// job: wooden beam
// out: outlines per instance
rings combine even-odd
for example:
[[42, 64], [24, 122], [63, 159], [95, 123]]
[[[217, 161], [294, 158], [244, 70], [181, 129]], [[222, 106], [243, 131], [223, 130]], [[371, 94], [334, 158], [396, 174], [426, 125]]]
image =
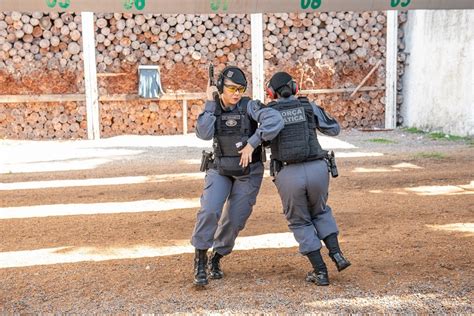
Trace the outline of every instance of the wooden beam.
[[[87, 100], [84, 94], [56, 94], [54, 95], [0, 95], [0, 104], [23, 103], [45, 103], [49, 102], [53, 103], [70, 102], [79, 102]], [[146, 101], [170, 101], [193, 100], [201, 100], [206, 98], [206, 93], [172, 93], [164, 94], [161, 98], [155, 99], [144, 99], [134, 94], [116, 94], [99, 96], [99, 102], [121, 102], [141, 100]], [[354, 91], [354, 88], [340, 88], [336, 89], [327, 89], [305, 90], [300, 90], [298, 93], [303, 95], [308, 94], [320, 94], [343, 93], [349, 93]], [[372, 91], [385, 90], [385, 87], [361, 87], [358, 91]]]
[[398, 21], [397, 19], [398, 11], [387, 11], [387, 27], [386, 72], [385, 115], [385, 129], [392, 129], [396, 127], [396, 106], [397, 84], [397, 72], [398, 32]]
[[263, 101], [265, 97], [264, 86], [264, 57], [263, 50], [264, 52], [263, 41], [263, 15], [260, 13], [256, 14], [251, 14], [251, 40], [252, 62], [252, 85], [253, 99], [257, 99]]
[[109, 77], [126, 76], [130, 74], [126, 73], [97, 73], [97, 77]]
[[[356, 89], [352, 88], [338, 88], [336, 89], [326, 89], [306, 90], [301, 90], [297, 93], [300, 94], [322, 94], [341, 93], [347, 93], [352, 92]], [[383, 87], [362, 87], [358, 89], [360, 90], [358, 91], [372, 91], [385, 90], [385, 88]]]
[[382, 62], [380, 59], [377, 63], [364, 78], [361, 82], [356, 88], [350, 95], [351, 98], [356, 94], [365, 83], [368, 79], [373, 73], [380, 65]]
[[153, 99], [146, 99], [142, 98], [135, 94], [116, 94], [101, 96], [99, 97], [99, 101], [103, 102], [116, 101], [133, 101], [137, 100], [148, 101], [170, 101], [191, 100], [195, 100], [206, 99], [206, 93], [166, 93], [159, 98]]
[[85, 101], [85, 94], [66, 94], [44, 95], [32, 95], [0, 95], [0, 104], [5, 103], [5, 104], [10, 103], [34, 103], [38, 102], [42, 103], [51, 102], [74, 102]]
[[[53, 95], [0, 95], [0, 104], [17, 103], [43, 103], [52, 102], [56, 103], [67, 102], [78, 102], [86, 100], [86, 94], [55, 94]], [[192, 100], [200, 100], [206, 97], [206, 93], [176, 93], [174, 94], [164, 94], [161, 98], [153, 99], [144, 99], [134, 94], [116, 94], [101, 96], [99, 96], [99, 101], [104, 102], [110, 102], [114, 101], [121, 102], [138, 100], [149, 101], [169, 101]]]
[[88, 139], [100, 139], [100, 122], [99, 109], [96, 64], [94, 30], [93, 12], [81, 12], [82, 24], [82, 30], [83, 50], [84, 66], [85, 84], [87, 116], [87, 127]]
[[169, 14], [183, 13], [188, 14], [216, 14], [221, 13], [225, 14], [293, 12], [304, 12], [353, 11], [361, 12], [366, 11], [403, 10], [426, 9], [455, 9], [459, 10], [466, 9], [474, 9], [474, 1], [470, 0], [399, 0], [395, 1], [381, 0], [359, 0], [345, 1], [341, 0], [333, 1], [326, 0], [322, 1], [304, 1], [236, 0], [190, 0], [180, 1], [158, 0], [149, 1], [89, 0], [76, 0], [72, 1], [66, 0], [57, 1], [23, 0], [1, 0], [0, 5], [0, 11], [18, 11], [23, 12], [42, 11], [63, 11], [74, 12], [91, 11], [105, 13], [111, 12]]
[[183, 118], [182, 116], [183, 124], [183, 135], [186, 135], [188, 133], [187, 122], [188, 124], [187, 113], [187, 99], [183, 99]]

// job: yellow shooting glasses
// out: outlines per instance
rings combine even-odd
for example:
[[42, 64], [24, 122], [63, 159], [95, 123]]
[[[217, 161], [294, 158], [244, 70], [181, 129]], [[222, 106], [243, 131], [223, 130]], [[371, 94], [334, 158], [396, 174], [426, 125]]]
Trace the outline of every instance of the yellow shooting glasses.
[[246, 91], [246, 87], [242, 86], [228, 85], [224, 84], [224, 86], [230, 93], [234, 94], [236, 92], [240, 92], [238, 93], [242, 94]]

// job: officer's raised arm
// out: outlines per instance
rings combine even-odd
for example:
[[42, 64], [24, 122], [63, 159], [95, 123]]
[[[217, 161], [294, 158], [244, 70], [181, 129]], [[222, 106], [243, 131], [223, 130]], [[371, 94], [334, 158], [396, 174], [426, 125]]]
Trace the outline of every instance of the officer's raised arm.
[[251, 100], [247, 106], [247, 113], [251, 118], [259, 123], [259, 126], [253, 135], [248, 139], [248, 143], [252, 145], [254, 148], [261, 144], [263, 140], [264, 141], [269, 141], [276, 137], [283, 128], [284, 124], [283, 118], [279, 112], [271, 108], [264, 107], [262, 103], [258, 100]]
[[326, 135], [331, 136], [337, 136], [340, 132], [340, 126], [338, 122], [324, 111], [324, 109], [318, 106], [312, 102], [310, 102], [312, 106], [315, 115], [316, 123], [316, 128], [321, 132]]
[[216, 107], [216, 101], [214, 101], [213, 93], [217, 91], [217, 87], [208, 85], [206, 93], [207, 99], [205, 105], [204, 111], [198, 116], [196, 127], [196, 136], [201, 139], [206, 140], [211, 140], [214, 135], [214, 126], [216, 118], [214, 114]]

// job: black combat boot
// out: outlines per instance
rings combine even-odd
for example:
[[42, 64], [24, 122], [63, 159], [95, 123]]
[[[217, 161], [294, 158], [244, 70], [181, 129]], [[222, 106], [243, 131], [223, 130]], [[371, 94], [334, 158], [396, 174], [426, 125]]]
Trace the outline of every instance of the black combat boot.
[[338, 234], [334, 233], [323, 239], [323, 240], [325, 244], [329, 251], [329, 255], [332, 260], [335, 264], [337, 268], [338, 271], [341, 271], [345, 269], [351, 265], [351, 263], [343, 256], [339, 246], [337, 235]]
[[317, 284], [315, 285], [321, 286], [325, 286], [329, 285], [329, 279], [327, 269], [319, 250], [311, 252], [307, 254], [307, 256], [313, 267], [313, 271], [309, 272], [306, 277], [306, 282], [313, 282]]
[[207, 249], [203, 250], [197, 249], [195, 250], [194, 269], [194, 285], [201, 286], [207, 285], [208, 283], [207, 268]]
[[223, 256], [215, 251], [213, 251], [209, 259], [209, 270], [210, 268], [209, 274], [209, 278], [214, 279], [220, 279], [222, 278], [224, 274], [220, 267], [220, 260]]

